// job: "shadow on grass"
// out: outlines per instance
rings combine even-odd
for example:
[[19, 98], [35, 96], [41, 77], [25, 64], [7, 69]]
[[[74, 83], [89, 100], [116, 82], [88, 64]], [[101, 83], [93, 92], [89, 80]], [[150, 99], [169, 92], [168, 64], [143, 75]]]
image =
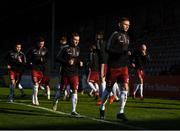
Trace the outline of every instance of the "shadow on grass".
[[72, 124], [70, 120], [69, 123], [63, 124], [64, 123], [54, 124], [46, 124], [34, 125], [36, 124], [32, 125], [30, 124], [27, 126], [23, 126], [23, 125], [19, 127], [15, 126], [16, 127], [9, 127], [3, 128], [5, 127], [0, 127], [0, 129], [18, 129], [23, 130], [21, 129], [28, 130], [35, 130], [33, 129], [40, 130], [58, 130], [56, 129], [63, 130], [61, 129], [68, 130], [85, 130], [83, 129], [90, 130], [95, 130], [93, 129], [102, 130], [107, 130], [111, 129], [114, 130], [121, 129], [119, 130], [123, 129], [127, 129], [127, 128], [116, 125], [101, 123], [97, 122], [99, 123], [80, 123], [82, 124], [76, 123]]
[[143, 127], [142, 126], [149, 130], [179, 130], [180, 128], [180, 124], [179, 124], [180, 122], [180, 118], [176, 119], [162, 119], [152, 120], [144, 121], [146, 120], [142, 121], [131, 121], [128, 123], [135, 126], [139, 126]]
[[129, 99], [128, 102], [131, 103], [137, 103], [150, 104], [162, 104], [167, 105], [168, 104], [169, 105], [180, 106], [180, 104], [171, 102], [158, 102], [152, 101], [148, 101], [142, 100], [144, 101], [136, 99], [135, 100]]
[[107, 124], [109, 123], [92, 122], [86, 123], [88, 122], [76, 123], [71, 123], [71, 121], [68, 122], [70, 123], [65, 123], [65, 124], [58, 122], [60, 123], [52, 124], [38, 124], [40, 125], [30, 123], [28, 126], [23, 125], [19, 127], [15, 126], [7, 127], [0, 127], [0, 129], [18, 129], [23, 130], [21, 129], [28, 130], [35, 130], [33, 129], [40, 130], [63, 130], [61, 129], [66, 130], [119, 130], [130, 129], [137, 130], [134, 128], [129, 128], [124, 126], [120, 126], [123, 124], [132, 126], [137, 127], [142, 127], [146, 130], [179, 130], [180, 128], [180, 124], [179, 126], [180, 119], [163, 119], [165, 120], [160, 120], [142, 121], [130, 121], [126, 123], [123, 123], [122, 121], [112, 120], [110, 121], [118, 122], [122, 123], [118, 126], [119, 125]]
[[152, 109], [166, 109], [164, 110], [169, 109], [180, 110], [180, 108], [170, 107], [165, 107], [151, 106], [146, 106], [142, 105], [144, 106], [140, 106], [132, 105], [133, 106], [128, 105], [125, 107], [135, 108], [139, 108]]
[[45, 112], [43, 115], [42, 111], [34, 110], [29, 110], [25, 109], [27, 110], [18, 109], [2, 108], [1, 106], [0, 111], [0, 113], [9, 114], [20, 115], [35, 116], [40, 116], [55, 117], [65, 117], [67, 116], [52, 114], [54, 113], [49, 113]]

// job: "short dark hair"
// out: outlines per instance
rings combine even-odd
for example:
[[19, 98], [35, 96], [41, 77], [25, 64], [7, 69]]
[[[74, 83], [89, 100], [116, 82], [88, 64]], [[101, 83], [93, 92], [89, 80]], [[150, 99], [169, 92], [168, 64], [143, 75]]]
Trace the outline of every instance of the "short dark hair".
[[119, 18], [118, 22], [122, 23], [124, 21], [129, 21], [131, 20], [127, 17], [123, 17]]
[[74, 32], [72, 34], [72, 38], [75, 37], [80, 37], [80, 35], [78, 33]]
[[38, 37], [37, 40], [37, 42], [42, 42], [46, 40], [42, 37]]
[[96, 33], [96, 37], [97, 35], [101, 35], [104, 36], [104, 32], [102, 31], [97, 31]]
[[67, 37], [64, 35], [62, 36], [61, 37], [60, 35], [59, 40], [67, 41]]
[[20, 41], [16, 41], [15, 44], [15, 46], [24, 44]]
[[17, 42], [16, 40], [13, 46], [13, 48], [15, 48], [17, 47], [17, 45], [21, 45], [22, 48], [23, 43], [22, 42], [18, 40]]

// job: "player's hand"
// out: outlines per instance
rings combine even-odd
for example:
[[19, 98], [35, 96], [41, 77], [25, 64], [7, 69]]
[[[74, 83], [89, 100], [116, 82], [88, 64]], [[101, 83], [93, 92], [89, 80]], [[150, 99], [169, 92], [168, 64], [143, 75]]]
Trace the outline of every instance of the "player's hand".
[[105, 76], [101, 76], [100, 82], [102, 83], [105, 82]]
[[11, 69], [11, 66], [9, 65], [6, 67], [9, 69]]
[[146, 55], [146, 51], [144, 49], [142, 52], [143, 57], [144, 56]]
[[128, 51], [128, 55], [131, 56], [131, 51]]
[[22, 60], [20, 56], [18, 58], [18, 62], [22, 63]]
[[80, 62], [80, 67], [84, 66], [83, 65], [83, 62], [81, 60]]
[[71, 65], [74, 65], [74, 59], [71, 59], [67, 62]]
[[43, 62], [43, 58], [41, 56], [41, 62]]
[[133, 63], [132, 62], [132, 67], [136, 68], [135, 67], [135, 64]]

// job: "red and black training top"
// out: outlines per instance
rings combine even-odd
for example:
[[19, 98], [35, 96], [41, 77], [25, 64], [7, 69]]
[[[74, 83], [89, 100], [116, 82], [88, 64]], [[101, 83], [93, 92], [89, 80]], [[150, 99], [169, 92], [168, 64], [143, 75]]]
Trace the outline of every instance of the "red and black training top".
[[[7, 64], [11, 66], [11, 70], [20, 71], [20, 72], [24, 71], [24, 70], [26, 66], [26, 58], [23, 52], [19, 51], [21, 52], [14, 51], [16, 50], [12, 50], [10, 51], [9, 51], [5, 58], [6, 58], [7, 62]], [[17, 59], [21, 59], [22, 61], [22, 63], [18, 61], [20, 60]]]
[[34, 47], [30, 49], [27, 54], [27, 60], [28, 62], [31, 66], [31, 68], [39, 71], [45, 72], [45, 65], [47, 62], [48, 56], [48, 52], [46, 47], [40, 48], [36, 47]]
[[126, 32], [121, 31], [117, 31], [113, 33], [110, 38], [107, 44], [108, 58], [109, 56], [108, 61], [108, 67], [113, 68], [123, 67], [128, 66], [129, 62], [128, 51], [129, 51], [128, 47], [129, 49], [129, 37]]

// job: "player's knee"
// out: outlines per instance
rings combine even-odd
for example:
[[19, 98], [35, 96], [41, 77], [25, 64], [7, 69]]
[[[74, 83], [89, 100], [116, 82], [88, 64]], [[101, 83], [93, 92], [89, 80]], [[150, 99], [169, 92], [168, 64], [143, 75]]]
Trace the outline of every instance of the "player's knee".
[[77, 94], [78, 92], [78, 90], [76, 89], [71, 90], [73, 91], [73, 94]]
[[129, 89], [129, 84], [128, 83], [124, 83], [122, 87], [123, 92], [124, 91], [128, 91]]

